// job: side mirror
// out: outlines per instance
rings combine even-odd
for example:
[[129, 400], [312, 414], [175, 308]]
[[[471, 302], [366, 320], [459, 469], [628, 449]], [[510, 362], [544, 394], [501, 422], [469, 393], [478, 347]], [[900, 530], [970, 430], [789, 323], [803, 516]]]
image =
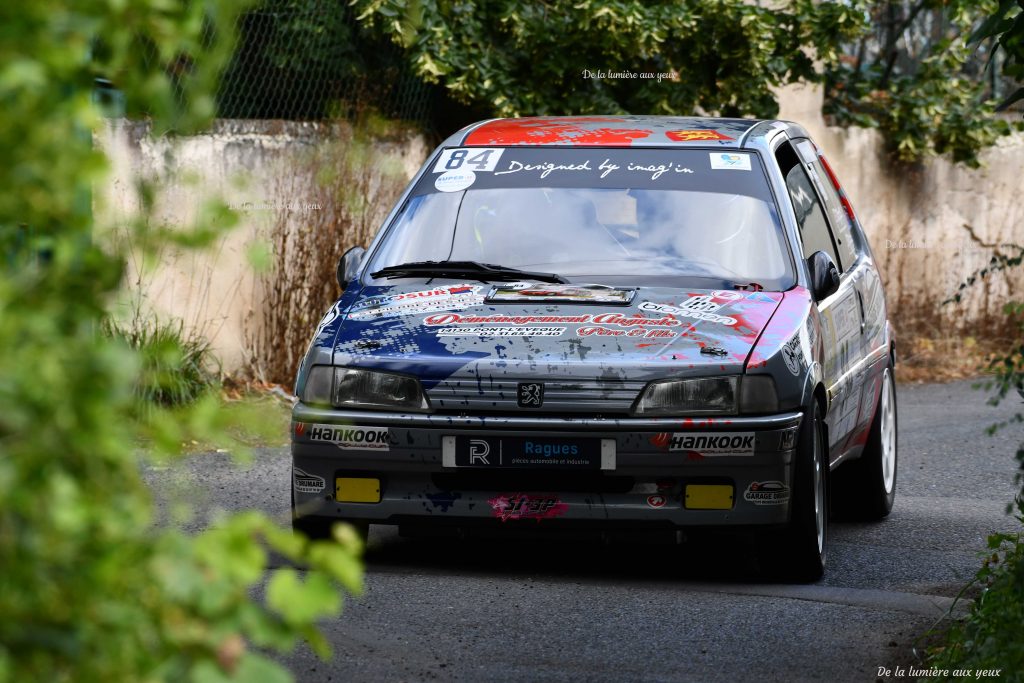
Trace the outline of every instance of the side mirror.
[[338, 284], [343, 292], [349, 283], [355, 276], [365, 254], [365, 249], [360, 246], [355, 246], [346, 251], [339, 261], [337, 269], [337, 276]]
[[831, 257], [823, 251], [817, 251], [808, 258], [808, 264], [810, 275], [812, 296], [816, 302], [820, 302], [837, 291], [840, 283], [840, 277], [837, 267]]

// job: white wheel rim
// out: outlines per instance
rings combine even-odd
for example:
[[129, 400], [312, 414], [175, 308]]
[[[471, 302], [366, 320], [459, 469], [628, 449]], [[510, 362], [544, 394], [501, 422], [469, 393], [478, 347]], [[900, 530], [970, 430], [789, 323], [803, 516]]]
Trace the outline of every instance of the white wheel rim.
[[881, 460], [884, 490], [886, 494], [891, 493], [894, 485], [896, 465], [896, 435], [895, 400], [892, 380], [890, 371], [886, 368], [883, 378], [880, 412]]
[[825, 494], [824, 487], [825, 483], [822, 468], [821, 443], [821, 432], [816, 423], [815, 427], [813, 460], [814, 470], [814, 496], [815, 520], [819, 555], [823, 552], [825, 536], [825, 513], [824, 502]]

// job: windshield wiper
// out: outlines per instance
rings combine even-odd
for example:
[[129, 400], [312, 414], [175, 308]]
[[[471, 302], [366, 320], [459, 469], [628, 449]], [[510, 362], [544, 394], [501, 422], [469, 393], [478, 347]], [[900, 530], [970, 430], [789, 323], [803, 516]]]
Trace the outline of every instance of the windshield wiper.
[[473, 261], [425, 261], [421, 262], [413, 262], [386, 267], [371, 273], [371, 277], [378, 278], [421, 277], [441, 277], [464, 278], [478, 280], [483, 282], [496, 281], [533, 280], [542, 282], [568, 284], [568, 280], [561, 276], [553, 273], [526, 271], [499, 265], [481, 263]]

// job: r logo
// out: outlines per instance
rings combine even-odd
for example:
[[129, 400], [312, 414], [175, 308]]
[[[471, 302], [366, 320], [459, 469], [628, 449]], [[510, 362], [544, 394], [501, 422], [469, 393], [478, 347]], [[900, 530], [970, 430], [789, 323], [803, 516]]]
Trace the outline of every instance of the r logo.
[[519, 407], [529, 408], [534, 407], [540, 407], [543, 405], [544, 391], [544, 387], [543, 383], [519, 383], [517, 396]]
[[480, 464], [485, 465], [490, 465], [488, 458], [490, 451], [490, 446], [486, 441], [473, 439], [469, 443], [469, 453], [470, 465]]

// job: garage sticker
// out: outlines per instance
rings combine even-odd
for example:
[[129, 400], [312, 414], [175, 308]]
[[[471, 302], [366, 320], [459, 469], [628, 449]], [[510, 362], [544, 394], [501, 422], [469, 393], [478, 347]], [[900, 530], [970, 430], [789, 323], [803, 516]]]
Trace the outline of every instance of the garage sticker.
[[293, 487], [296, 492], [307, 493], [318, 493], [323, 491], [325, 486], [325, 481], [323, 477], [308, 473], [294, 466], [293, 471]]
[[744, 493], [744, 500], [757, 505], [782, 505], [789, 501], [790, 492], [789, 487], [779, 481], [767, 481], [765, 482], [753, 482], [749, 485]]

